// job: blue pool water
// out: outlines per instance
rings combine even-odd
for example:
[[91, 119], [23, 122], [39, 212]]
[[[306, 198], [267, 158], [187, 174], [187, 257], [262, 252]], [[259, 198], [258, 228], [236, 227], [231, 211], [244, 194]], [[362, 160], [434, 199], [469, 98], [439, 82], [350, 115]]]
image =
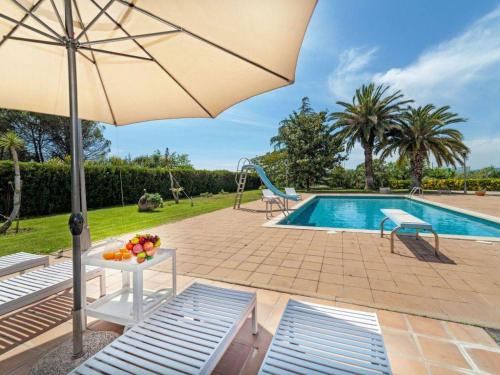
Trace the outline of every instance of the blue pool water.
[[[440, 234], [458, 235], [467, 236], [500, 237], [500, 224], [468, 215], [401, 197], [364, 197], [342, 196], [332, 197], [318, 196], [309, 201], [279, 222], [279, 224], [303, 226], [341, 228], [372, 230], [379, 230], [383, 215], [379, 209], [388, 208], [401, 209], [432, 224], [436, 231]], [[383, 228], [390, 229], [395, 227], [388, 220]]]

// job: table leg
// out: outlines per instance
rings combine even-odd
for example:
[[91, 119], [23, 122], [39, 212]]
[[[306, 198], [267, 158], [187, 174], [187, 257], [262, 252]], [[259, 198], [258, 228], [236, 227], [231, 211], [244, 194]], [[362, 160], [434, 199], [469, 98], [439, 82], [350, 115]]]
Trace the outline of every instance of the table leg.
[[122, 273], [122, 288], [130, 288], [130, 272], [123, 270]]
[[133, 273], [133, 318], [135, 322], [140, 322], [143, 318], [143, 275], [142, 271], [138, 271]]

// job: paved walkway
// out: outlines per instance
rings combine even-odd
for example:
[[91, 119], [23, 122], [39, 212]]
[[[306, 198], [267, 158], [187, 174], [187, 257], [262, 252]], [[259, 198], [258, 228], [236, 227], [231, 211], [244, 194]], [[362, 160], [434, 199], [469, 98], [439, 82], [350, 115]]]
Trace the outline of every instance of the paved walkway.
[[[500, 348], [485, 331], [481, 328], [357, 306], [276, 292], [201, 279], [198, 281], [235, 289], [251, 290], [257, 292], [257, 301], [259, 333], [256, 337], [251, 334], [251, 323], [250, 318], [242, 328], [215, 370], [214, 375], [256, 374], [259, 369], [287, 302], [291, 298], [316, 303], [340, 306], [347, 308], [376, 312], [380, 323], [392, 370], [395, 375], [424, 374], [500, 374]], [[28, 374], [30, 369], [40, 357], [62, 342], [71, 338], [71, 320], [29, 340], [0, 356], [0, 375], [21, 375]], [[168, 273], [148, 270], [145, 274], [145, 288], [163, 287], [172, 280]], [[124, 327], [100, 321], [93, 321], [89, 327], [93, 330], [108, 330], [122, 333]], [[120, 286], [121, 276], [116, 272], [109, 272], [108, 277], [108, 293]], [[179, 276], [178, 281], [180, 291], [195, 280], [191, 277]], [[91, 296], [96, 297], [98, 292], [98, 280], [89, 283], [88, 291]], [[51, 301], [50, 307], [54, 312], [56, 305]], [[43, 309], [46, 302], [41, 302], [38, 308]], [[63, 303], [61, 309], [65, 308]]]
[[[432, 242], [418, 241], [405, 236], [395, 244], [396, 254], [390, 254], [389, 239], [370, 234], [342, 232], [331, 234], [325, 231], [267, 228], [261, 225], [266, 221], [264, 213], [239, 210], [228, 208], [150, 230], [162, 237], [166, 245], [178, 248], [178, 272], [187, 276], [199, 277], [337, 301], [363, 305], [490, 327], [500, 328], [500, 243], [489, 244], [466, 240], [442, 239], [440, 246], [442, 255], [440, 259], [433, 256]], [[466, 208], [475, 197], [482, 202], [481, 197], [443, 196], [446, 203], [460, 206], [464, 197]], [[496, 213], [500, 212], [500, 197], [487, 197], [489, 201], [488, 207]], [[244, 205], [248, 209], [264, 209], [264, 204], [259, 201]], [[441, 200], [438, 195], [431, 200]]]

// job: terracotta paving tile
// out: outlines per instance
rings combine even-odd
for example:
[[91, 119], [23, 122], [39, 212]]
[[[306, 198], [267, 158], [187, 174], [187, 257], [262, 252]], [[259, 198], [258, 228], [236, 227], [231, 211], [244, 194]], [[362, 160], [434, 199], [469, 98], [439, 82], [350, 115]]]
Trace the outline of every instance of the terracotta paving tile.
[[410, 334], [406, 332], [394, 331], [388, 331], [384, 330], [383, 335], [386, 348], [389, 354], [395, 354], [413, 358], [417, 359], [422, 357], [419, 351], [416, 343], [413, 338]]
[[460, 341], [468, 343], [484, 345], [489, 346], [496, 348], [498, 347], [496, 343], [493, 339], [484, 329], [477, 327], [461, 324], [451, 322], [442, 323], [447, 327], [448, 332], [456, 339]]
[[240, 264], [237, 268], [238, 270], [249, 271], [255, 271], [259, 266], [259, 264], [255, 263], [243, 262], [245, 263]]
[[246, 281], [252, 273], [253, 272], [241, 270], [236, 269], [238, 270], [233, 270], [228, 276], [227, 275], [228, 279], [234, 280], [239, 282]]
[[267, 265], [278, 266], [281, 264], [282, 260], [283, 259], [278, 258], [274, 258], [268, 257], [270, 258], [266, 258], [262, 263], [263, 265]]
[[428, 374], [424, 363], [420, 361], [415, 359], [411, 359], [393, 354], [389, 353], [388, 355], [392, 372], [395, 375], [426, 375]]
[[313, 280], [309, 280], [298, 278], [296, 278], [293, 283], [292, 285], [292, 289], [295, 289], [303, 291], [312, 292], [316, 292], [318, 288], [318, 281]]
[[273, 274], [278, 268], [278, 266], [274, 265], [268, 265], [265, 264], [258, 266], [256, 270], [257, 272], [264, 273]]
[[463, 368], [471, 369], [466, 360], [460, 352], [458, 347], [454, 344], [450, 342], [441, 341], [428, 338], [424, 337], [418, 337], [418, 340], [422, 349], [423, 354], [425, 358], [429, 360], [447, 365]]
[[318, 271], [309, 270], [305, 269], [301, 269], [296, 276], [297, 278], [310, 280], [317, 281], [319, 280], [320, 276], [320, 272]]
[[324, 272], [328, 273], [333, 274], [343, 275], [343, 266], [328, 264], [323, 264], [322, 267], [321, 271]]
[[301, 263], [301, 261], [293, 260], [286, 260], [286, 259], [282, 262], [281, 267], [292, 268], [294, 268], [298, 269], [300, 267]]
[[296, 277], [299, 271], [299, 269], [295, 268], [291, 268], [279, 267], [276, 271], [275, 269], [274, 275], [290, 277]]
[[324, 283], [335, 284], [343, 284], [343, 279], [344, 279], [343, 275], [334, 274], [323, 272], [321, 272], [320, 275], [320, 282]]
[[439, 337], [447, 339], [451, 339], [450, 335], [448, 335], [442, 322], [438, 320], [432, 319], [416, 316], [408, 316], [407, 318], [409, 322], [411, 327], [416, 334], [420, 334]]
[[500, 352], [494, 352], [486, 350], [474, 348], [468, 348], [467, 352], [471, 357], [474, 362], [480, 370], [493, 374], [500, 374]]
[[377, 315], [379, 323], [382, 327], [386, 327], [405, 331], [408, 330], [408, 325], [404, 315], [402, 314], [384, 310], [377, 311]]
[[273, 275], [270, 281], [269, 280], [269, 285], [272, 287], [285, 288], [289, 288], [292, 286], [294, 279], [293, 277], [281, 276], [277, 275]]
[[206, 275], [210, 273], [215, 268], [214, 266], [210, 266], [204, 265], [202, 264], [192, 270], [191, 272], [195, 274], [202, 275]]
[[303, 269], [317, 271], [321, 271], [322, 267], [322, 263], [313, 262], [307, 261], [303, 261], [301, 265], [302, 270]]
[[209, 273], [208, 274], [207, 276], [211, 277], [224, 278], [230, 275], [233, 270], [234, 269], [229, 268], [217, 267]]
[[254, 272], [245, 280], [250, 283], [252, 283], [250, 284], [256, 283], [260, 285], [268, 284], [272, 276], [273, 275], [266, 273]]
[[371, 289], [376, 290], [385, 291], [396, 292], [399, 290], [398, 289], [394, 281], [390, 280], [370, 279], [369, 280], [369, 284]]
[[367, 302], [374, 302], [372, 293], [370, 289], [361, 288], [352, 286], [344, 286], [343, 292], [342, 293], [342, 297], [343, 297], [349, 300], [353, 300]]
[[343, 286], [335, 284], [324, 283], [320, 281], [318, 284], [317, 292], [321, 295], [327, 296], [330, 297], [339, 296], [343, 295]]
[[344, 275], [343, 281], [346, 286], [350, 286], [364, 288], [368, 289], [371, 287], [367, 278], [359, 277], [355, 277]]

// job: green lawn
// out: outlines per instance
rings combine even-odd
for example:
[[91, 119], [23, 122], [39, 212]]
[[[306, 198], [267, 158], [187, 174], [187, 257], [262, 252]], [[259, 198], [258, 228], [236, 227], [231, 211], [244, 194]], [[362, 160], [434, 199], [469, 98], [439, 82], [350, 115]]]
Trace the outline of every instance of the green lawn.
[[[88, 216], [92, 240], [94, 241], [114, 236], [180, 220], [232, 206], [234, 201], [234, 194], [224, 194], [206, 198], [197, 197], [193, 199], [194, 204], [191, 208], [189, 200], [183, 200], [177, 205], [170, 201], [166, 202], [164, 207], [148, 213], [139, 213], [136, 205], [108, 208], [89, 211]], [[7, 235], [0, 236], [0, 256], [21, 251], [40, 253], [47, 253], [71, 247], [71, 238], [67, 223], [70, 214], [57, 215], [21, 220], [19, 233], [15, 234], [12, 228]], [[258, 190], [244, 192], [243, 202], [259, 199], [261, 194]]]

